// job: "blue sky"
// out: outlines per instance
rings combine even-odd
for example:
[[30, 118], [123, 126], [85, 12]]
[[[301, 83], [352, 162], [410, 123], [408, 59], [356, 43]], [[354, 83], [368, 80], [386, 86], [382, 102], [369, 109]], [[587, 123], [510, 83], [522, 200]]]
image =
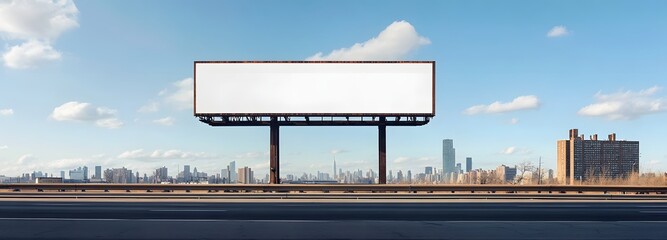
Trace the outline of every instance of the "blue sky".
[[[425, 166], [441, 167], [441, 140], [452, 137], [457, 151], [457, 163], [473, 156], [475, 168], [494, 168], [500, 164], [513, 165], [528, 160], [536, 162], [541, 155], [545, 167], [555, 168], [556, 141], [567, 137], [567, 129], [576, 128], [587, 135], [617, 132], [618, 138], [640, 141], [642, 171], [667, 171], [667, 152], [664, 138], [667, 134], [667, 23], [667, 1], [244, 1], [79, 1], [73, 2], [13, 1], [0, 3], [0, 38], [3, 62], [0, 71], [0, 174], [13, 176], [38, 170], [53, 173], [81, 166], [127, 167], [143, 173], [165, 165], [173, 175], [177, 167], [187, 164], [210, 173], [217, 173], [231, 161], [254, 168], [258, 177], [268, 173], [268, 128], [254, 127], [213, 128], [199, 122], [191, 115], [191, 80], [194, 60], [303, 60], [317, 55], [337, 60], [437, 60], [436, 118], [423, 127], [392, 127], [388, 129], [388, 169], [422, 171]], [[282, 174], [331, 171], [334, 151], [339, 166], [346, 170], [377, 168], [377, 129], [372, 127], [285, 127], [281, 129]], [[341, 59], [329, 54], [334, 50], [345, 53]]]

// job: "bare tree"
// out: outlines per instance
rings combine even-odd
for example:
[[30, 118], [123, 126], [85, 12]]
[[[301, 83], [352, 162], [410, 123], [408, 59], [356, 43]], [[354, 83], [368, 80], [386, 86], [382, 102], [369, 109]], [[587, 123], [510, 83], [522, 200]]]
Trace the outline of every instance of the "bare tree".
[[[533, 174], [531, 173], [535, 172], [536, 168], [532, 162], [530, 161], [525, 161], [516, 166], [518, 172], [517, 173], [516, 180], [515, 178], [516, 183], [521, 184], [528, 178], [528, 173]], [[531, 181], [535, 179], [531, 177]]]

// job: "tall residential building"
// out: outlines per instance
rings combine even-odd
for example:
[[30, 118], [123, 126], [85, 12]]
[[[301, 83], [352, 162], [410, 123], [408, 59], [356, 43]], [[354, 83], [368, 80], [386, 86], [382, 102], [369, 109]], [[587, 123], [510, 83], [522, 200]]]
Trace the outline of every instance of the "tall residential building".
[[102, 179], [102, 170], [101, 166], [95, 166], [95, 173], [94, 178], [97, 179]]
[[124, 167], [120, 168], [108, 169], [104, 171], [104, 178], [106, 182], [111, 183], [131, 183], [135, 181], [132, 181], [134, 177], [131, 170], [129, 170]]
[[517, 169], [516, 167], [512, 168], [508, 166], [503, 165], [496, 167], [496, 174], [499, 179], [503, 182], [512, 182], [516, 176], [517, 174]]
[[455, 172], [455, 149], [453, 146], [453, 140], [451, 139], [444, 139], [443, 142], [443, 173], [447, 174], [448, 173]]
[[578, 129], [570, 129], [568, 140], [559, 140], [557, 143], [557, 177], [560, 182], [567, 184], [572, 184], [576, 181], [584, 181], [592, 177], [622, 178], [639, 172], [639, 141], [634, 141], [616, 140], [616, 133], [608, 134], [608, 140], [598, 140], [597, 134], [590, 136], [590, 140], [586, 140], [583, 134], [578, 136]]
[[466, 160], [466, 172], [471, 172], [472, 170], [472, 157], [467, 157]]

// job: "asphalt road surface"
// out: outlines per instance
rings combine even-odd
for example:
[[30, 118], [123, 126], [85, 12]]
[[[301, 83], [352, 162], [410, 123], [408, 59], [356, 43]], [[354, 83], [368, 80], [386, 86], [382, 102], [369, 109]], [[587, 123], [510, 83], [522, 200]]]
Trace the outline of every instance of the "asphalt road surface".
[[337, 239], [667, 239], [667, 202], [492, 202], [472, 203], [452, 202], [430, 203], [313, 203], [276, 202], [233, 203], [217, 202], [160, 202], [0, 201], [0, 239]]

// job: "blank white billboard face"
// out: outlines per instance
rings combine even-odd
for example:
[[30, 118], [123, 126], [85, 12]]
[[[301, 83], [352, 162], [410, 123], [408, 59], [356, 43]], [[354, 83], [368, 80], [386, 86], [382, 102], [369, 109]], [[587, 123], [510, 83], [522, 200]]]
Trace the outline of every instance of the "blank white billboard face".
[[370, 63], [348, 62], [286, 62], [195, 62], [195, 115], [277, 115], [310, 116], [376, 115], [381, 116], [403, 116], [407, 115], [434, 116], [434, 62], [392, 62]]

